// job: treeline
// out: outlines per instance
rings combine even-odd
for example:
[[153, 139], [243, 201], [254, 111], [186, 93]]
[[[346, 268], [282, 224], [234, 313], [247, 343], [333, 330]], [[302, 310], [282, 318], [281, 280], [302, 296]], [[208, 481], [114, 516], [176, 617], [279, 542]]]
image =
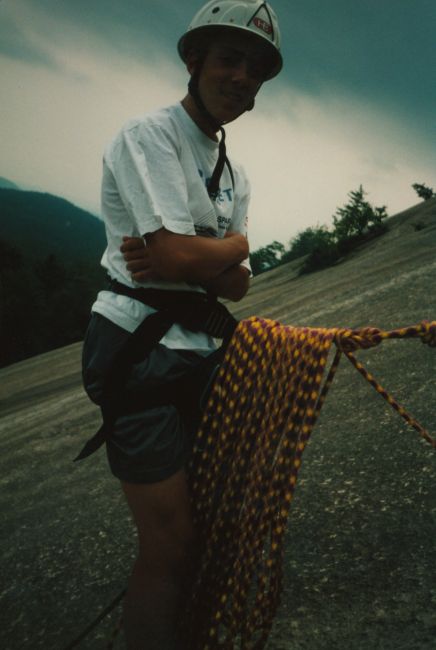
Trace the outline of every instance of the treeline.
[[[329, 228], [325, 225], [310, 227], [299, 233], [291, 240], [287, 249], [282, 243], [275, 241], [268, 245], [260, 248], [249, 255], [253, 274], [257, 275], [280, 265], [298, 258], [305, 257], [300, 270], [302, 274], [325, 268], [332, 265], [362, 243], [385, 232], [387, 228], [384, 221], [388, 215], [386, 211], [386, 206], [374, 207], [365, 199], [366, 192], [360, 185], [357, 190], [352, 191], [348, 194], [349, 200], [343, 207], [339, 207], [333, 217], [333, 225]], [[416, 183], [411, 185], [421, 199], [427, 200], [435, 196], [434, 190], [423, 184]]]
[[250, 261], [254, 276], [258, 274], [287, 262], [306, 256], [299, 273], [305, 273], [324, 268], [333, 264], [354, 248], [368, 239], [385, 232], [386, 226], [383, 221], [387, 217], [386, 206], [374, 207], [365, 199], [365, 192], [361, 185], [357, 190], [349, 192], [349, 202], [338, 209], [333, 217], [333, 227], [329, 228], [325, 225], [310, 227], [299, 233], [290, 240], [288, 248], [276, 241], [251, 253]]
[[418, 196], [424, 200], [428, 200], [435, 197], [436, 195], [436, 194], [433, 189], [427, 186], [426, 184], [415, 183], [411, 186], [416, 192]]
[[[69, 229], [69, 218], [62, 219], [58, 216], [47, 224], [47, 231], [43, 238], [43, 242], [57, 242], [56, 254], [46, 252], [37, 260], [30, 256], [31, 248], [19, 248], [0, 236], [0, 367], [82, 340], [88, 323], [91, 307], [97, 292], [105, 283], [104, 273], [99, 264], [99, 251], [104, 235], [95, 231], [102, 227], [93, 218], [87, 228], [88, 215], [83, 215], [83, 226], [78, 239]], [[361, 185], [358, 190], [350, 192], [348, 203], [336, 211], [331, 229], [326, 226], [310, 227], [296, 235], [290, 242], [288, 248], [276, 241], [250, 254], [252, 270], [256, 275], [288, 261], [305, 257], [301, 269], [303, 273], [329, 266], [362, 242], [385, 231], [384, 219], [388, 216], [385, 207], [372, 207], [365, 199], [365, 193]], [[423, 184], [413, 184], [414, 189], [425, 201], [435, 196], [434, 191]], [[78, 244], [87, 238], [94, 259]], [[17, 201], [23, 193], [10, 191], [12, 198]], [[34, 222], [30, 221], [25, 232], [33, 233]], [[17, 214], [30, 213], [20, 205]], [[8, 223], [15, 223], [17, 213], [13, 213]], [[62, 214], [62, 203], [55, 206]], [[70, 250], [75, 250], [77, 255], [74, 260]], [[41, 197], [40, 202], [53, 198]], [[32, 252], [41, 248], [36, 244]], [[36, 202], [32, 196], [32, 206]]]
[[0, 239], [0, 368], [4, 366], [47, 351], [82, 340], [88, 323], [91, 305], [99, 288], [103, 287], [104, 275], [97, 263], [65, 264], [52, 253], [39, 260], [30, 260], [23, 255], [18, 248]]

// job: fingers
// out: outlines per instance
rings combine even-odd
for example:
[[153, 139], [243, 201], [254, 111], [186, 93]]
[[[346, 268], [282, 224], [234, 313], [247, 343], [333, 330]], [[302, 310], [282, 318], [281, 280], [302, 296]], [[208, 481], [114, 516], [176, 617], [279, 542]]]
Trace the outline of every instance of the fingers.
[[[127, 270], [132, 273], [137, 273], [135, 272], [143, 271], [147, 272], [151, 269], [151, 265], [144, 256], [139, 258], [136, 257], [128, 261], [126, 265]], [[127, 259], [125, 254], [125, 259]]]
[[138, 261], [145, 260], [148, 258], [149, 254], [144, 247], [143, 249], [136, 249], [132, 251], [129, 251], [125, 252], [121, 251], [123, 254], [124, 261], [129, 263], [134, 261]]
[[126, 268], [130, 273], [133, 280], [137, 282], [143, 282], [158, 279], [155, 273], [153, 273], [150, 257], [150, 251], [145, 245], [144, 239], [140, 237], [134, 237], [124, 236], [122, 239], [123, 243], [120, 247], [120, 250], [126, 263]]
[[153, 280], [157, 279], [153, 274], [151, 271], [140, 271], [135, 273], [131, 273], [131, 279], [139, 283]]
[[141, 250], [145, 248], [145, 243], [142, 237], [133, 237], [123, 236], [123, 242], [121, 246], [120, 245], [120, 250], [123, 254]]
[[143, 260], [149, 254], [146, 250], [145, 244], [143, 239], [139, 237], [130, 237], [124, 236], [122, 245], [120, 246], [120, 250], [123, 255], [124, 260], [127, 262]]

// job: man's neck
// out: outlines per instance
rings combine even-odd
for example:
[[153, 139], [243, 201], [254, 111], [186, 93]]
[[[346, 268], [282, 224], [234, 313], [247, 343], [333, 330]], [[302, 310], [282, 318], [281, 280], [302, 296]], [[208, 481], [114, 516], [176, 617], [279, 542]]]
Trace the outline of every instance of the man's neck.
[[208, 119], [200, 112], [192, 96], [188, 93], [184, 98], [181, 103], [183, 107], [191, 118], [202, 131], [211, 139], [215, 141], [218, 141], [217, 133], [218, 129], [213, 128]]

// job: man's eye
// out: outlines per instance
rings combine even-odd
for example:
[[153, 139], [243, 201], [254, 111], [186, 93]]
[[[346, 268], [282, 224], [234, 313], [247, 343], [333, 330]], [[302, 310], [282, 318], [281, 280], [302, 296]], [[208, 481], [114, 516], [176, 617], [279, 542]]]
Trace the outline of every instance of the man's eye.
[[235, 57], [230, 55], [224, 55], [220, 57], [221, 62], [225, 65], [230, 66], [236, 65], [238, 61], [239, 60]]
[[262, 80], [265, 78], [265, 70], [263, 66], [254, 65], [249, 68], [249, 75], [255, 79]]

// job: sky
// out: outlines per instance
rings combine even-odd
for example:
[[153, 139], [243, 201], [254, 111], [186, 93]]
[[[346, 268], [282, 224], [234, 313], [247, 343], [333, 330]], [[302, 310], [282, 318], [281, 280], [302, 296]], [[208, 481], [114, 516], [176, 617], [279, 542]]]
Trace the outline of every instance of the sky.
[[[286, 245], [299, 232], [314, 225], [331, 225], [334, 212], [348, 200], [348, 193], [362, 185], [372, 206], [386, 205], [392, 215], [420, 201], [411, 186], [415, 181], [436, 188], [436, 101], [434, 32], [436, 25], [436, 1], [430, 0], [277, 0], [270, 2], [278, 15], [282, 39], [283, 71], [277, 78], [263, 85], [253, 110], [226, 127], [228, 153], [245, 166], [253, 188], [249, 216], [249, 237], [252, 250], [278, 240]], [[186, 93], [187, 73], [177, 54], [176, 43], [203, 2], [193, 0], [0, 0], [0, 174], [24, 189], [34, 189], [59, 195], [98, 215], [102, 151], [127, 119], [181, 100]]]

